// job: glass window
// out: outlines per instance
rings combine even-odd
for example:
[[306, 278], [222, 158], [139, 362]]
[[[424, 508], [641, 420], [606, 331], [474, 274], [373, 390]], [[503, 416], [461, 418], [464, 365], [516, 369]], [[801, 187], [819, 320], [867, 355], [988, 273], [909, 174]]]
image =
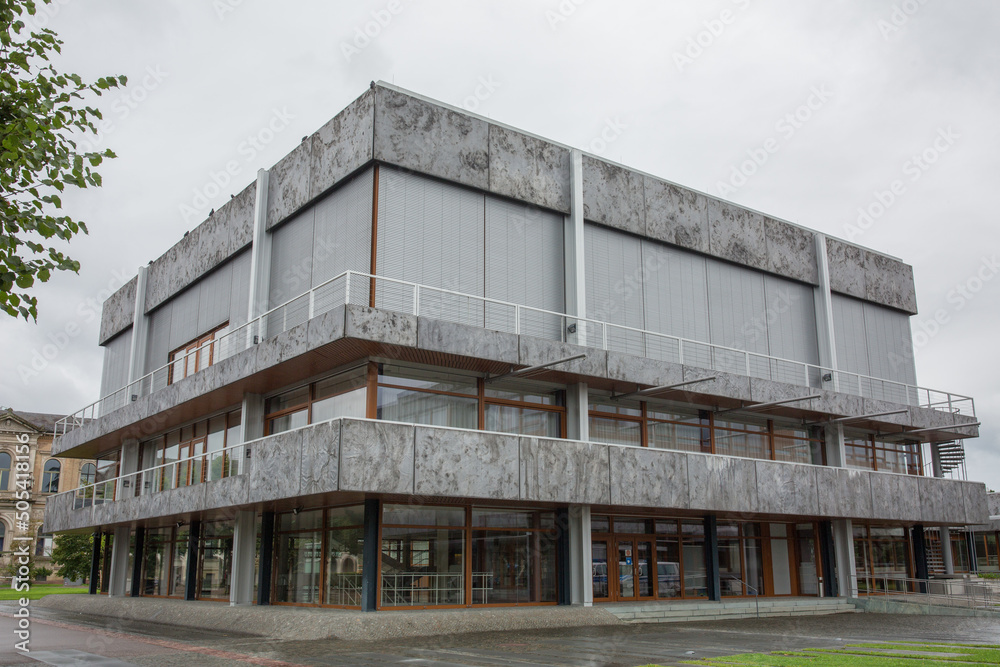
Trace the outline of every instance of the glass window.
[[11, 464], [12, 460], [10, 454], [6, 452], [0, 452], [0, 492], [8, 489], [10, 478]]
[[596, 416], [592, 414], [589, 419], [590, 440], [597, 442], [634, 446], [642, 446], [642, 421], [636, 421]]
[[461, 508], [427, 506], [395, 505], [388, 504], [383, 507], [383, 524], [392, 525], [457, 526], [463, 526], [465, 522], [465, 509]]
[[562, 418], [560, 412], [533, 409], [507, 405], [487, 404], [485, 408], [485, 430], [539, 437], [560, 438], [562, 431]]
[[49, 459], [44, 465], [43, 471], [42, 488], [42, 493], [57, 493], [58, 491], [61, 466], [60, 462], [55, 459]]
[[96, 466], [92, 463], [85, 463], [81, 468], [80, 475], [79, 486], [86, 486], [94, 483], [96, 479]]
[[199, 574], [198, 595], [199, 599], [229, 600], [232, 569], [234, 522], [230, 521], [210, 522], [202, 524], [202, 533], [200, 537]]
[[474, 377], [441, 370], [407, 367], [391, 364], [382, 364], [378, 383], [399, 387], [476, 396], [478, 392], [478, 380]]
[[472, 604], [506, 604], [556, 601], [555, 535], [549, 532], [516, 530], [474, 530], [472, 534]]
[[176, 529], [172, 546], [172, 559], [170, 563], [170, 587], [168, 595], [172, 597], [184, 597], [186, 584], [187, 556], [189, 545], [189, 526], [183, 526]]
[[327, 538], [326, 575], [324, 604], [343, 606], [361, 606], [364, 537], [363, 530], [363, 505], [347, 508], [336, 508], [329, 511]]
[[381, 582], [382, 606], [434, 606], [463, 604], [465, 600], [465, 529], [405, 527], [387, 527], [382, 528]]

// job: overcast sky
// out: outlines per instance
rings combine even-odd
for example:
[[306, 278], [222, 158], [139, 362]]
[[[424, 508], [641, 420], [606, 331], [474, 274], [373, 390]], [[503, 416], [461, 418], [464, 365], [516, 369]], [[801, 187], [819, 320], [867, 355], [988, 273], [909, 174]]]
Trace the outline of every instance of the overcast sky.
[[[102, 357], [97, 344], [100, 301], [251, 181], [258, 168], [268, 168], [379, 79], [796, 223], [899, 257], [914, 267], [920, 314], [913, 318], [919, 385], [975, 396], [983, 437], [968, 441], [969, 476], [1000, 490], [1000, 356], [996, 333], [1000, 324], [1000, 240], [995, 199], [1000, 178], [1000, 5], [993, 0], [947, 3], [922, 0], [611, 2], [574, 0], [527, 2], [330, 2], [67, 0], [50, 4], [34, 21], [56, 30], [65, 43], [58, 66], [88, 78], [125, 73], [130, 86], [101, 100], [109, 126], [97, 142], [120, 156], [103, 167], [104, 188], [64, 197], [68, 213], [88, 223], [91, 235], [74, 240], [71, 254], [83, 264], [80, 275], [59, 275], [41, 289], [38, 324], [0, 319], [0, 405], [29, 411], [68, 413], [98, 398]], [[237, 176], [217, 193], [212, 177], [233, 160]]]

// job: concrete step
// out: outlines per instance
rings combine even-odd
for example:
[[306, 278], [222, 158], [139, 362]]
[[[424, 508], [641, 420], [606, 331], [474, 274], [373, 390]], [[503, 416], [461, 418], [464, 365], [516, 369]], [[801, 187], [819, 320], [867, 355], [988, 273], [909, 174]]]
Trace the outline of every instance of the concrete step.
[[757, 601], [741, 599], [718, 602], [654, 602], [622, 605], [612, 604], [604, 607], [621, 620], [632, 623], [655, 623], [721, 619], [807, 615], [821, 615], [843, 613], [859, 613], [858, 609], [845, 598], [765, 598]]

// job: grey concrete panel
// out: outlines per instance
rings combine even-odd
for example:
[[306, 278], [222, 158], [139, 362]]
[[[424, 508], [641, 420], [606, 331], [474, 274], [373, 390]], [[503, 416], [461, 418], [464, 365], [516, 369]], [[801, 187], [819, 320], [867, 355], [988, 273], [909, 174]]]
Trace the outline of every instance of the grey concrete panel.
[[843, 416], [864, 414], [864, 398], [840, 392], [829, 391], [812, 388], [808, 393], [818, 393], [821, 397], [810, 402], [811, 407], [819, 412], [831, 415]]
[[638, 447], [610, 447], [611, 503], [617, 505], [685, 509], [689, 507], [688, 469], [687, 462], [689, 457], [686, 453]]
[[459, 112], [391, 89], [376, 87], [374, 154], [375, 159], [484, 190], [489, 189], [488, 122]]
[[192, 486], [181, 487], [157, 494], [157, 506], [166, 508], [164, 515], [173, 515], [185, 513], [202, 511], [206, 503], [206, 484], [197, 484]]
[[611, 351], [607, 352], [607, 378], [637, 383], [654, 387], [680, 383], [683, 381], [683, 369], [682, 365]]
[[929, 408], [923, 408], [915, 406], [908, 406], [909, 412], [908, 419], [908, 423], [916, 427], [922, 428], [927, 427], [951, 427], [955, 422], [955, 414], [944, 410], [937, 410]]
[[[908, 407], [894, 402], [865, 398], [863, 401], [863, 410], [860, 414], [875, 414], [888, 412], [902, 409]], [[881, 416], [876, 419], [880, 422], [886, 424], [907, 425], [909, 422], [909, 416], [907, 412], [898, 414]]]
[[819, 507], [816, 466], [795, 464], [782, 462], [757, 460], [756, 465], [758, 508], [763, 513], [809, 516], [816, 516]]
[[213, 388], [222, 387], [254, 374], [258, 370], [257, 361], [257, 348], [253, 346], [230, 357], [218, 361], [208, 368], [201, 371], [204, 375], [206, 385]]
[[[118, 503], [110, 502], [93, 506], [92, 512], [92, 519], [93, 525], [102, 526], [108, 526], [119, 522], [120, 511], [117, 507]], [[162, 505], [166, 508], [166, 502]]]
[[594, 504], [606, 504], [610, 503], [609, 445], [552, 439], [520, 437], [520, 496], [521, 500]]
[[344, 419], [341, 433], [340, 490], [379, 493], [412, 494], [414, 477], [414, 425], [359, 421]]
[[990, 516], [1000, 516], [1000, 493], [987, 493], [987, 503], [988, 511]]
[[418, 317], [417, 322], [416, 346], [422, 350], [435, 351], [469, 357], [499, 361], [517, 365], [519, 358], [517, 335], [425, 317]]
[[570, 212], [570, 151], [563, 147], [498, 125], [489, 125], [489, 191], [526, 202], [565, 213]]
[[66, 530], [70, 522], [70, 517], [74, 512], [73, 508], [74, 494], [62, 494], [49, 497], [46, 502], [43, 526], [45, 532], [52, 532]]
[[868, 251], [864, 252], [866, 290], [865, 298], [873, 302], [902, 310], [912, 315], [917, 313], [917, 307], [912, 267], [899, 261]]
[[107, 299], [103, 303], [99, 337], [98, 343], [102, 345], [116, 335], [133, 325], [137, 282], [137, 277], [133, 277], [130, 281], [126, 283]]
[[942, 483], [942, 480], [931, 477], [918, 477], [917, 481], [922, 521], [931, 524], [952, 522], [960, 524], [964, 522], [966, 514], [964, 490], [961, 485]]
[[767, 269], [773, 273], [815, 285], [819, 284], [815, 245], [815, 236], [813, 232], [769, 217], [764, 217], [764, 230], [767, 252]]
[[312, 142], [307, 138], [269, 170], [266, 228], [270, 229], [296, 212], [309, 201], [310, 191], [310, 167]]
[[[749, 378], [751, 400], [755, 403], [764, 403], [785, 400], [814, 395], [820, 392], [809, 387], [756, 378]], [[810, 399], [810, 400], [797, 402], [789, 406], [806, 409], [811, 408], [820, 399]]]
[[349, 338], [359, 338], [364, 340], [411, 347], [417, 346], [417, 317], [396, 312], [370, 308], [364, 306], [350, 305], [346, 307], [345, 326], [345, 336]]
[[335, 420], [315, 425], [303, 431], [301, 467], [301, 494], [305, 495], [335, 491], [339, 489], [339, 473], [341, 420]]
[[196, 227], [148, 266], [145, 308], [148, 313], [192, 283], [198, 277], [213, 267], [205, 258], [200, 238], [201, 228]]
[[763, 216], [730, 203], [712, 199], [708, 208], [710, 236], [710, 254], [740, 264], [764, 270], [768, 270], [767, 251], [764, 230]]
[[429, 428], [417, 426], [415, 432], [414, 493], [418, 496], [437, 496], [515, 500], [519, 498], [518, 436], [503, 434]]
[[826, 242], [831, 290], [859, 298], [866, 298], [867, 290], [866, 284], [864, 252], [862, 248], [837, 239], [828, 237]]
[[870, 475], [872, 495], [873, 520], [912, 521], [923, 520], [918, 490], [917, 477], [898, 474], [873, 472]]
[[716, 379], [686, 386], [685, 390], [694, 393], [721, 396], [743, 400], [751, 401], [750, 381], [748, 377], [735, 375], [696, 367], [684, 366], [683, 381], [687, 382], [696, 379], [713, 377]]
[[231, 507], [245, 505], [250, 502], [250, 476], [246, 473], [206, 483], [206, 498], [205, 509]]
[[818, 516], [839, 517], [855, 519], [869, 519], [873, 518], [870, 475], [867, 471], [843, 468], [824, 467], [820, 466], [815, 469], [818, 495]]
[[583, 193], [584, 217], [589, 220], [637, 234], [645, 234], [645, 208], [643, 198], [643, 179], [642, 175], [620, 166], [606, 162], [585, 154], [582, 158], [583, 174]]
[[709, 229], [708, 214], [709, 200], [706, 196], [694, 191], [647, 176], [643, 176], [646, 233], [649, 237], [704, 253], [709, 253]]
[[961, 486], [966, 515], [965, 520], [968, 524], [988, 522], [990, 516], [995, 514], [991, 510], [989, 499], [990, 494], [987, 494], [985, 484], [978, 482], [970, 482], [962, 481], [958, 482]]
[[308, 323], [306, 322], [295, 326], [276, 336], [263, 340], [257, 345], [256, 366], [258, 371], [281, 363], [306, 352], [307, 348]]
[[731, 457], [693, 454], [688, 456], [688, 487], [690, 491], [690, 507], [694, 509], [714, 511], [743, 511], [749, 513], [758, 511], [759, 506], [757, 489], [755, 460]]
[[607, 377], [607, 352], [601, 350], [547, 340], [530, 336], [522, 335], [519, 340], [519, 363], [524, 366], [532, 366], [567, 358], [582, 353], [587, 355], [583, 358], [553, 366], [552, 370], [601, 378]]
[[314, 350], [344, 337], [345, 306], [338, 306], [330, 311], [312, 319], [308, 322], [307, 341], [307, 350]]
[[372, 159], [373, 145], [375, 92], [369, 89], [311, 136], [311, 161], [309, 195], [315, 198]]
[[248, 499], [250, 503], [300, 496], [301, 451], [302, 447], [302, 429], [275, 435], [249, 443], [250, 453], [249, 477], [250, 481]]
[[199, 259], [201, 271], [194, 273], [190, 276], [191, 282], [196, 282], [202, 274], [221, 264], [233, 254], [233, 250], [231, 246], [231, 210], [235, 208], [233, 202], [236, 201], [232, 199], [219, 210], [215, 212], [197, 227], [199, 244], [196, 249]]
[[227, 204], [220, 209], [217, 214], [228, 218], [227, 225], [230, 233], [229, 238], [230, 253], [235, 254], [252, 242], [254, 212], [256, 193], [256, 179], [240, 192]]

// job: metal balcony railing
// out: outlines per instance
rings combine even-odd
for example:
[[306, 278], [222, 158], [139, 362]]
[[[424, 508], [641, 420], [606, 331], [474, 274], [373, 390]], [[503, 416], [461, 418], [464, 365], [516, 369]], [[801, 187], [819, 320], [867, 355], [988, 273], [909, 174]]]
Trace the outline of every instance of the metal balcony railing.
[[214, 364], [342, 305], [351, 304], [362, 305], [470, 325], [508, 333], [526, 335], [740, 375], [848, 393], [859, 396], [957, 413], [975, 418], [974, 400], [970, 397], [695, 340], [600, 321], [386, 277], [347, 271], [231, 330], [221, 333], [218, 337], [56, 422], [56, 438], [168, 385], [171, 380], [170, 367], [183, 367], [190, 355], [208, 351]]
[[860, 573], [857, 577], [858, 595], [862, 597], [884, 597], [893, 601], [996, 610], [1000, 608], [1000, 601], [994, 601], [992, 586], [963, 579], [918, 579], [888, 574], [864, 575]]

